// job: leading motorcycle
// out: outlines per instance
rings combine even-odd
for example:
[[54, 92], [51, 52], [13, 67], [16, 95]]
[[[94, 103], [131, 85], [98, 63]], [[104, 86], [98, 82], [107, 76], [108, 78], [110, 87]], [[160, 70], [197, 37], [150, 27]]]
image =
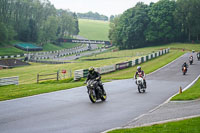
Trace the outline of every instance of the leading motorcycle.
[[139, 93], [143, 93], [147, 90], [146, 89], [144, 85], [144, 81], [142, 77], [141, 76], [137, 77], [136, 82], [137, 86], [138, 84], [138, 89]]
[[193, 62], [193, 58], [191, 57], [190, 56], [189, 61], [189, 62], [191, 66]]
[[102, 99], [100, 100], [105, 101], [107, 97], [106, 94], [105, 90], [103, 94], [102, 90], [98, 84], [98, 81], [94, 80], [88, 80], [87, 84], [88, 94], [90, 99], [92, 103], [95, 103], [97, 100]]

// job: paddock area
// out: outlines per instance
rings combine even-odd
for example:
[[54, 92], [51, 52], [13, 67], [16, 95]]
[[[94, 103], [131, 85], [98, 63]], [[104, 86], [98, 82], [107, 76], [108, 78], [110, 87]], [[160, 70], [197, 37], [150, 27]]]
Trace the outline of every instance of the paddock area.
[[21, 61], [23, 60], [15, 59], [3, 59], [1, 60], [0, 61], [0, 70], [3, 69], [7, 69], [21, 66], [29, 65], [31, 64]]

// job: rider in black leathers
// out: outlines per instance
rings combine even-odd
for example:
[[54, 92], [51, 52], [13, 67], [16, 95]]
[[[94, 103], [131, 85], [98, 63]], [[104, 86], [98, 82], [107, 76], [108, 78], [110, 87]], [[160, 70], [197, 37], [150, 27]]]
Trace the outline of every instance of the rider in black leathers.
[[91, 67], [90, 66], [89, 71], [86, 82], [87, 84], [88, 80], [92, 80], [95, 79], [98, 83], [99, 87], [102, 89], [103, 95], [105, 91], [104, 92], [104, 88], [103, 85], [101, 81], [101, 77], [100, 73], [94, 70], [94, 67]]

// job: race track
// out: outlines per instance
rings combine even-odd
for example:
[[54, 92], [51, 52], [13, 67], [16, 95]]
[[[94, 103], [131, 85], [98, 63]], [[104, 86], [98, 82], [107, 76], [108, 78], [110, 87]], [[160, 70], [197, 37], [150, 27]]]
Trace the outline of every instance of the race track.
[[81, 87], [34, 96], [0, 102], [0, 132], [3, 133], [97, 133], [116, 127], [125, 125], [132, 120], [142, 114], [146, 113], [162, 103], [178, 91], [180, 86], [183, 88], [192, 82], [200, 73], [200, 61], [196, 61], [196, 56], [194, 53], [194, 65], [190, 66], [187, 74], [183, 76], [181, 71], [181, 67], [184, 61], [188, 62], [188, 58], [191, 53], [189, 53], [182, 56], [174, 62], [159, 70], [147, 76], [147, 92], [143, 94], [138, 94], [137, 87], [132, 79], [122, 80], [105, 83], [105, 87], [108, 97], [107, 102], [100, 102], [92, 104], [89, 99], [86, 91], [86, 87]]

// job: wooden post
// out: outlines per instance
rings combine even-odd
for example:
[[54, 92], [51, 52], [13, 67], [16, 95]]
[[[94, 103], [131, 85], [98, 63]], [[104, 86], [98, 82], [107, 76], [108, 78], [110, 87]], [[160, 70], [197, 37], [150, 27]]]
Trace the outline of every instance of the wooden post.
[[39, 74], [37, 74], [37, 83], [39, 83]]
[[59, 71], [57, 71], [57, 82], [59, 79]]

